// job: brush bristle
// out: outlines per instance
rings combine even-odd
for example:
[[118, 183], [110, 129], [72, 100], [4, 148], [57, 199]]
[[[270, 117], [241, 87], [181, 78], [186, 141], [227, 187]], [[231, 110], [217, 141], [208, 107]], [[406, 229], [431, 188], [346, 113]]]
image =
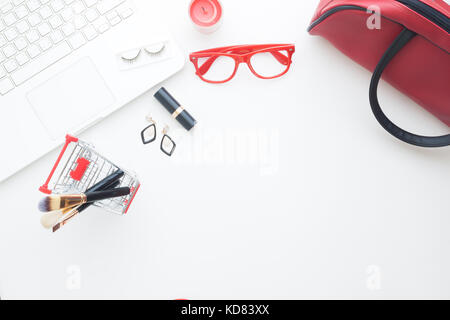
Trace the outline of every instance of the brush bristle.
[[62, 212], [52, 212], [47, 214], [46, 214], [41, 217], [41, 223], [44, 228], [48, 229], [52, 228], [55, 224], [57, 224], [60, 219], [62, 218], [63, 214]]
[[53, 227], [53, 232], [55, 232], [59, 230], [61, 226], [61, 223], [59, 223], [54, 226]]
[[61, 207], [61, 197], [59, 196], [48, 196], [44, 198], [39, 202], [39, 210], [42, 212], [50, 212], [63, 209]]
[[49, 197], [44, 197], [46, 198], [41, 199], [39, 203], [38, 207], [41, 212], [47, 212], [51, 210], [49, 210], [50, 202]]

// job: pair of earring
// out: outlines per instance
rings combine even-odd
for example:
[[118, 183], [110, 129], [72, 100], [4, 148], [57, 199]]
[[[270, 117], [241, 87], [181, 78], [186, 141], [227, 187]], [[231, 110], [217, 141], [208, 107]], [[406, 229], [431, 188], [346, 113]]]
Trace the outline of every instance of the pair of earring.
[[[143, 144], [148, 144], [156, 140], [157, 136], [156, 122], [150, 116], [146, 116], [147, 119], [151, 124], [142, 130], [141, 135], [142, 140]], [[175, 150], [176, 146], [175, 142], [168, 135], [169, 128], [166, 124], [162, 131], [163, 137], [161, 141], [160, 148], [162, 152], [171, 157]]]
[[149, 56], [157, 55], [163, 51], [165, 47], [165, 43], [161, 43], [159, 44], [154, 45], [150, 46], [147, 46], [141, 49], [142, 48], [132, 50], [122, 53], [121, 57], [124, 61], [131, 62], [129, 63], [136, 61], [140, 55], [142, 51], [145, 51]]

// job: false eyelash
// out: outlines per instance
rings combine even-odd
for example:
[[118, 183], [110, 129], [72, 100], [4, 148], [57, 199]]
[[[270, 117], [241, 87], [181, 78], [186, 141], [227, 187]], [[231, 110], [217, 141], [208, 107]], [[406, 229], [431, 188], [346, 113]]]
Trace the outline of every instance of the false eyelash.
[[135, 62], [140, 55], [142, 50], [140, 49], [134, 49], [136, 50], [132, 50], [122, 53], [121, 57], [123, 61], [130, 63], [131, 63]]
[[145, 52], [146, 52], [150, 55], [157, 55], [161, 53], [165, 48], [165, 44], [163, 43], [153, 45], [144, 47]]

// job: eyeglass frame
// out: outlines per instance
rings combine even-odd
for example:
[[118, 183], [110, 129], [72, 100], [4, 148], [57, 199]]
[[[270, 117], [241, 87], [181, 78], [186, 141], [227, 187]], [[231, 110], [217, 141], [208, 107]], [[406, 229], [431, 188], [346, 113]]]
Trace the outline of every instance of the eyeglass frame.
[[[257, 77], [263, 79], [272, 79], [280, 77], [286, 74], [290, 69], [292, 62], [292, 57], [295, 52], [295, 45], [291, 44], [267, 44], [263, 45], [245, 45], [222, 47], [199, 51], [189, 54], [190, 61], [194, 64], [196, 71], [196, 75], [202, 80], [208, 83], [218, 84], [227, 82], [234, 78], [241, 63], [246, 63], [252, 73]], [[265, 77], [257, 73], [251, 64], [251, 59], [255, 54], [276, 51], [286, 50], [288, 54], [286, 66], [287, 66], [286, 70], [278, 75], [270, 77]], [[210, 63], [209, 67], [216, 61], [214, 60], [221, 56], [226, 56], [234, 59], [235, 63], [235, 68], [232, 74], [228, 79], [220, 81], [216, 81], [205, 79], [202, 74], [201, 69], [198, 65], [198, 58], [216, 58]], [[230, 51], [235, 51], [238, 50], [244, 50], [249, 51], [244, 53], [227, 53]], [[279, 62], [281, 57], [277, 57], [274, 55]], [[279, 54], [284, 57], [286, 56]]]

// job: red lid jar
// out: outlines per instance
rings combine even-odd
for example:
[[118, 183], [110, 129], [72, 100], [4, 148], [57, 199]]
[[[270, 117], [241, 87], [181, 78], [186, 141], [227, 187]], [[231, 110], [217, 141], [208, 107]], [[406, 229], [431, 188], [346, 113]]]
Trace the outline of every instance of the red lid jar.
[[221, 4], [219, 0], [192, 0], [189, 7], [189, 14], [192, 21], [198, 30], [204, 33], [211, 33], [217, 30], [220, 26], [222, 22], [223, 14], [223, 10]]

